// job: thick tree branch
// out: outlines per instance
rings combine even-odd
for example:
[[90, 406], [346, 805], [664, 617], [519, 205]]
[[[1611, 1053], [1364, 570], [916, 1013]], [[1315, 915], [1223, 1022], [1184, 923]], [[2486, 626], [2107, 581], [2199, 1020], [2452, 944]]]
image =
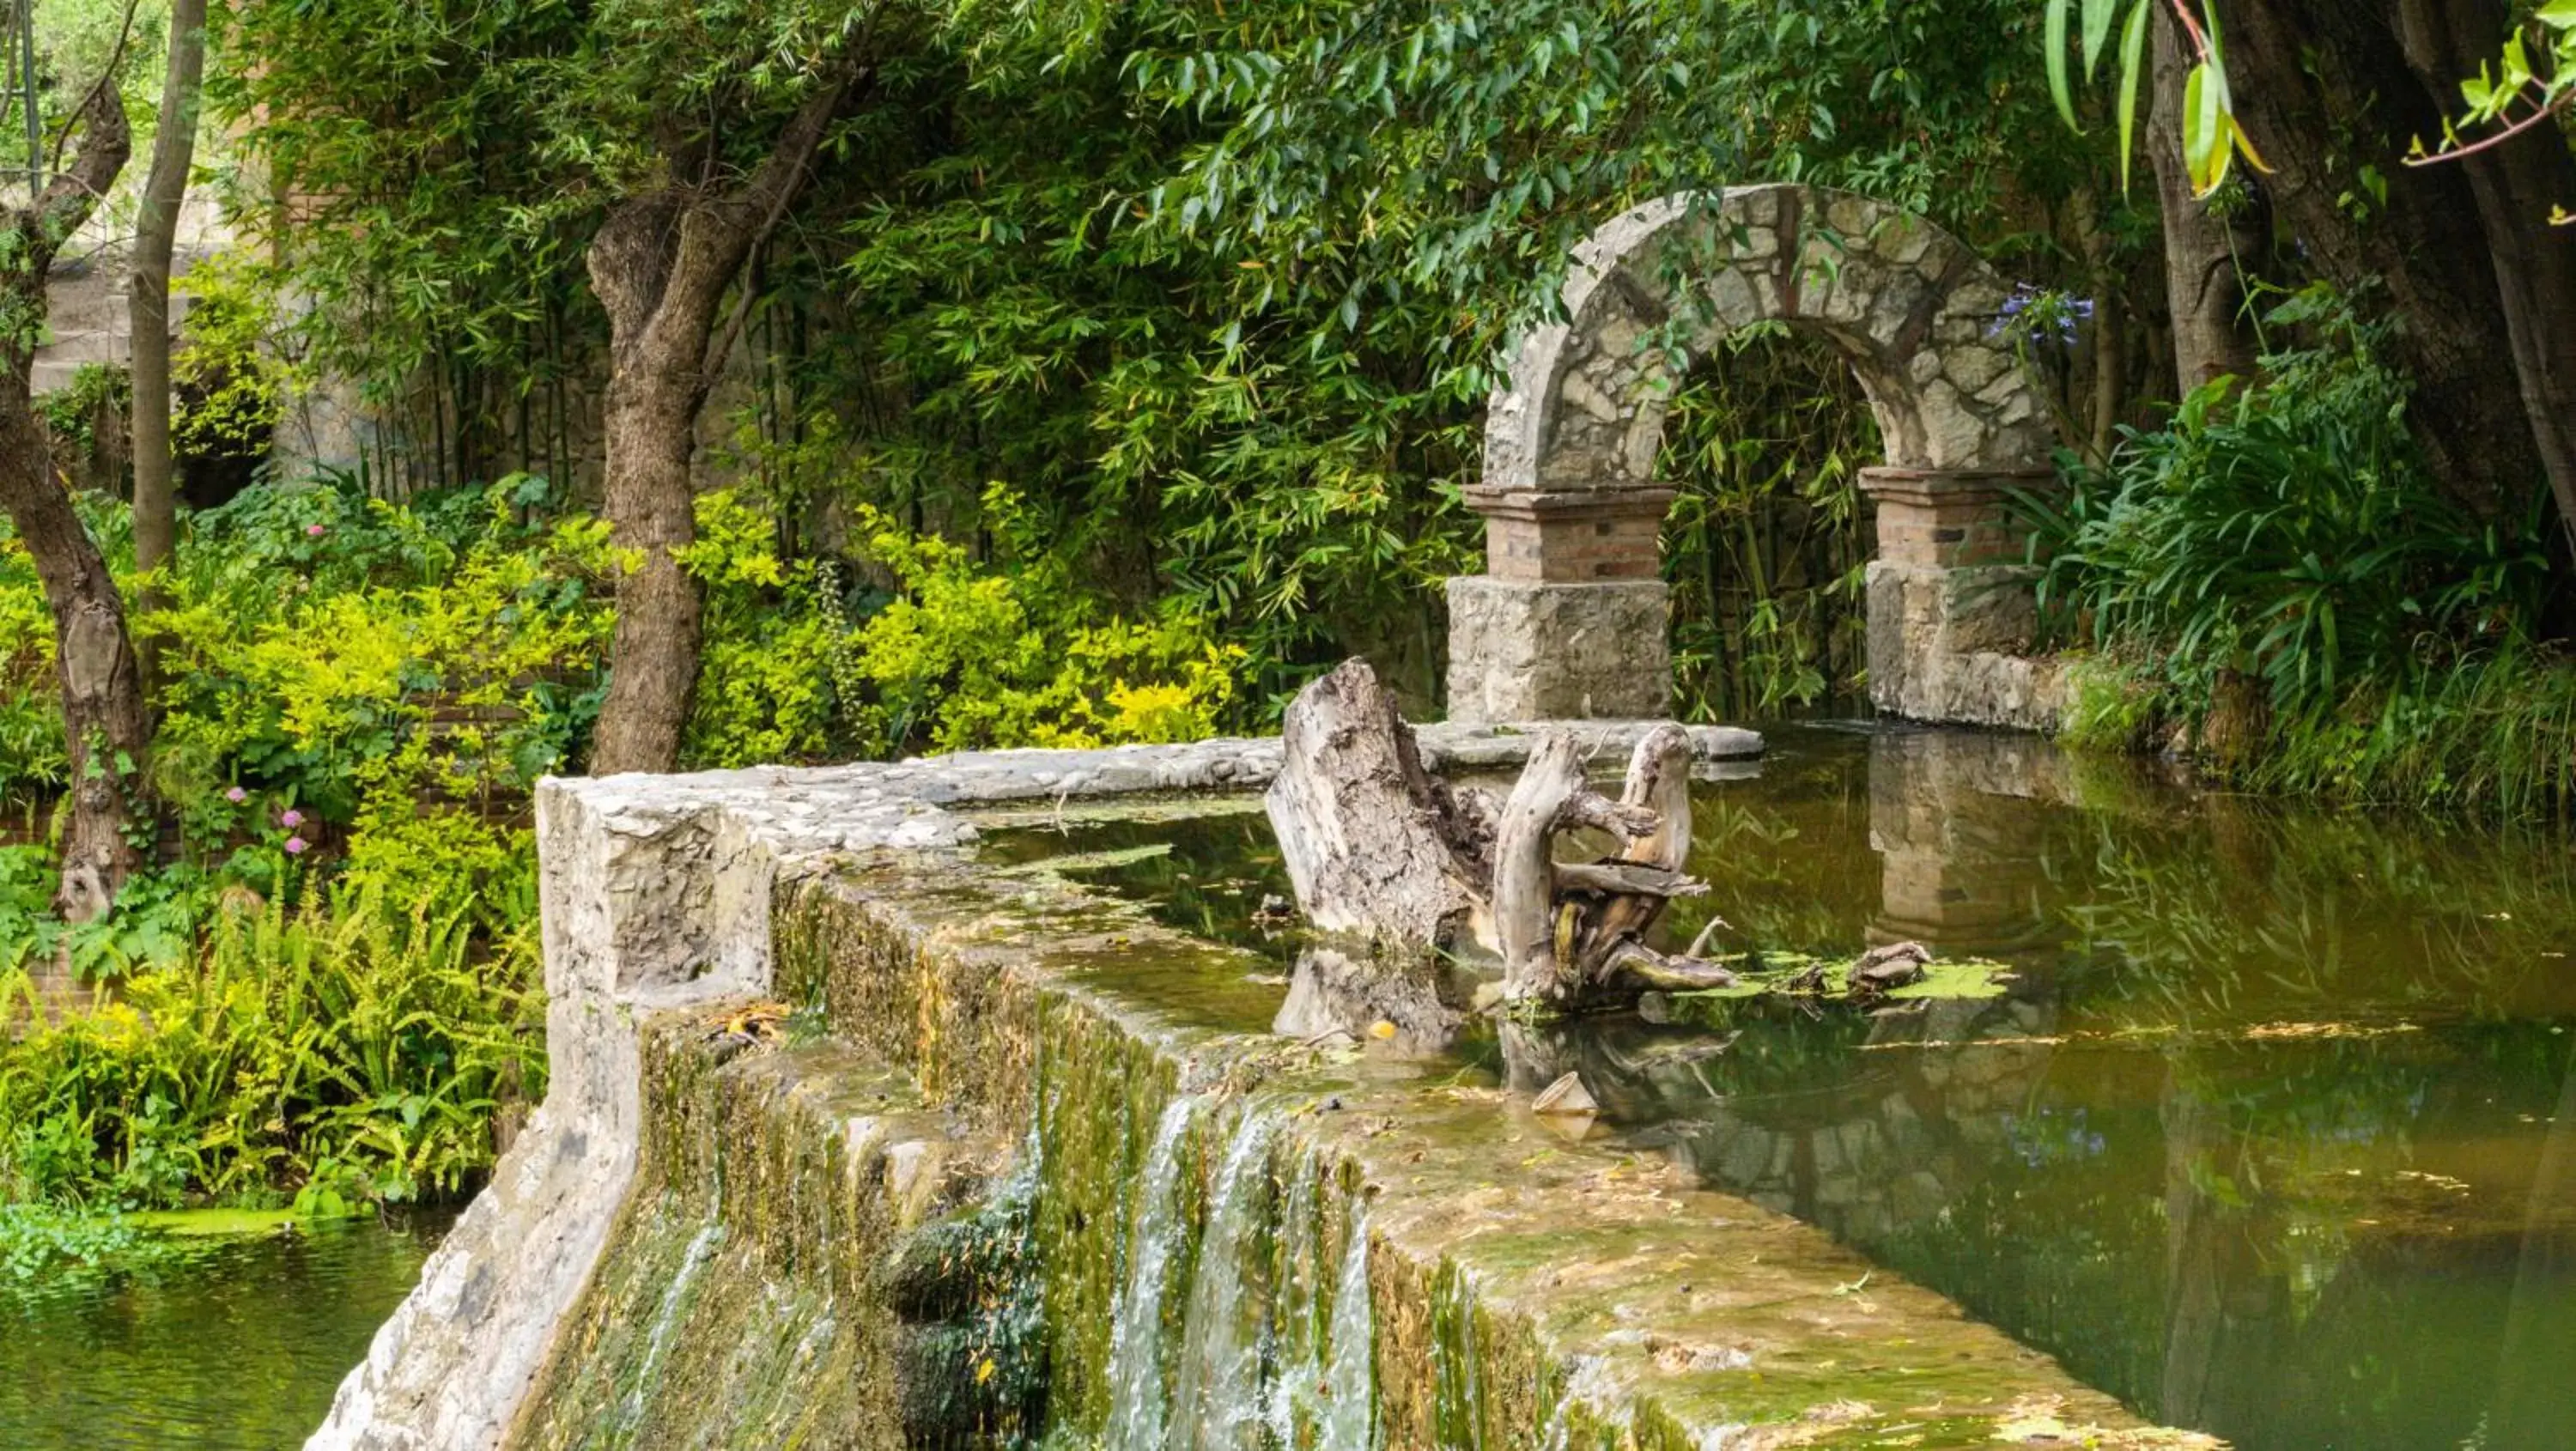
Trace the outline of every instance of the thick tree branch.
[[[800, 109], [769, 156], [738, 197], [741, 207], [758, 209], [759, 220], [744, 244], [740, 256], [747, 259], [766, 245], [810, 177], [810, 169], [833, 119], [862, 82], [873, 83], [875, 71], [840, 67], [837, 74]], [[709, 341], [701, 366], [704, 376], [714, 377], [739, 338], [756, 298], [753, 288], [745, 287], [725, 326]]]
[[70, 165], [53, 176], [35, 205], [35, 218], [48, 264], [59, 245], [86, 222], [131, 157], [131, 131], [119, 96], [111, 86], [92, 91], [76, 119], [83, 129]]

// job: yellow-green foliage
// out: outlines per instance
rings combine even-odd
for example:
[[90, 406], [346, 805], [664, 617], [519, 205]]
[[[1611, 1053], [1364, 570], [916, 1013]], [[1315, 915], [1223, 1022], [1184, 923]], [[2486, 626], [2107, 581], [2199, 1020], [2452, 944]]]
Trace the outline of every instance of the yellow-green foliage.
[[[484, 940], [459, 913], [393, 907], [379, 889], [342, 888], [298, 911], [244, 897], [216, 917], [197, 971], [143, 974], [95, 1013], [32, 1029], [0, 1050], [0, 1197], [144, 1209], [204, 1200], [274, 1201], [316, 1185], [342, 1195], [403, 1199], [456, 1190], [493, 1159], [491, 1118], [499, 1100], [532, 1100], [543, 1091], [542, 1007], [533, 923]], [[16, 1007], [26, 980], [15, 971], [0, 975], [0, 994]]]
[[53, 635], [50, 615], [24, 548], [12, 537], [0, 536], [0, 806], [49, 793], [64, 784], [66, 768], [61, 724], [53, 690]]
[[[1234, 699], [1243, 651], [1213, 642], [1206, 620], [1171, 608], [1144, 622], [1109, 616], [1070, 586], [1062, 562], [1041, 554], [1024, 564], [985, 565], [956, 542], [903, 530], [879, 510], [862, 507], [857, 514], [868, 556], [895, 580], [895, 595], [847, 634], [833, 671], [855, 732], [892, 753], [916, 742], [941, 751], [1026, 745], [1068, 747], [1196, 739], [1214, 733]], [[1005, 540], [1020, 520], [1012, 497], [996, 488], [985, 501]]]
[[544, 526], [518, 522], [532, 480], [508, 479], [424, 513], [330, 489], [259, 491], [200, 519], [174, 584], [175, 604], [139, 621], [161, 647], [165, 718], [158, 745], [164, 788], [181, 807], [245, 776], [347, 821], [370, 799], [489, 802], [496, 792], [516, 796], [545, 771], [563, 766], [582, 724], [577, 698], [597, 688], [614, 619], [599, 584], [618, 572], [605, 524], [579, 515]]
[[821, 759], [831, 754], [834, 714], [829, 678], [831, 626], [818, 609], [811, 569], [791, 569], [778, 555], [775, 518], [745, 493], [728, 489], [705, 494], [696, 501], [697, 542], [681, 554], [683, 566], [699, 581], [706, 596], [701, 678], [686, 739], [691, 764], [718, 768]]
[[287, 397], [309, 380], [290, 349], [277, 346], [282, 316], [279, 294], [284, 282], [278, 269], [255, 252], [245, 249], [218, 253], [195, 264], [177, 286], [189, 301], [183, 345], [172, 361], [173, 378], [186, 403], [174, 422], [173, 442], [182, 454], [218, 455], [259, 448], [278, 424]]

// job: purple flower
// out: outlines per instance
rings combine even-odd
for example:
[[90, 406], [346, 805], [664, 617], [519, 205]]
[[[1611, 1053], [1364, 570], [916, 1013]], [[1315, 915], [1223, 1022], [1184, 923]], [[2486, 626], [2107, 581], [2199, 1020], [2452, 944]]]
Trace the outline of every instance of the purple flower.
[[300, 855], [308, 849], [309, 844], [299, 836], [290, 836], [283, 844], [284, 851], [290, 855]]
[[300, 825], [305, 819], [300, 811], [290, 808], [281, 813], [279, 820], [280, 825], [291, 829]]
[[248, 792], [236, 784], [225, 792], [225, 799], [229, 802], [237, 805], [246, 801]]
[[308, 538], [318, 539], [324, 536], [326, 532], [326, 526], [317, 522], [307, 526], [306, 531]]

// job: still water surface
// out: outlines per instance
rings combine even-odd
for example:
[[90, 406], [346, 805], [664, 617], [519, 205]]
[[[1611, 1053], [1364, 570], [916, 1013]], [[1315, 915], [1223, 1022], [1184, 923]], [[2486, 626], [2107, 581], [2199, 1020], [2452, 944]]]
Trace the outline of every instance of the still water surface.
[[322, 1225], [306, 1232], [211, 1244], [185, 1264], [117, 1280], [73, 1277], [27, 1287], [0, 1287], [0, 1446], [17, 1451], [275, 1451], [298, 1446], [321, 1421], [338, 1382], [363, 1356], [378, 1325], [409, 1290], [446, 1221], [443, 1217], [394, 1228], [369, 1221]]
[[[1700, 788], [1694, 867], [1715, 889], [1671, 924], [1684, 941], [1711, 909], [1735, 926], [1723, 945], [1842, 954], [1903, 937], [2012, 964], [2008, 996], [1880, 1016], [1737, 1008], [1691, 1026], [1612, 1018], [1449, 1049], [1522, 1086], [1580, 1068], [1624, 1140], [1672, 1156], [1718, 1186], [1819, 1225], [1887, 1266], [1943, 1292], [2156, 1419], [2219, 1433], [2247, 1451], [2561, 1451], [2576, 1446], [2576, 905], [2576, 841], [2564, 829], [2506, 834], [2431, 820], [2280, 806], [2186, 788], [2129, 763], [2080, 761], [2028, 740], [1971, 733], [1779, 730], [1758, 776]], [[1249, 925], [1252, 903], [1286, 889], [1263, 818], [1239, 815], [996, 838], [1003, 858], [1170, 842], [1172, 851], [1091, 874], [1190, 929], [1296, 956]]]

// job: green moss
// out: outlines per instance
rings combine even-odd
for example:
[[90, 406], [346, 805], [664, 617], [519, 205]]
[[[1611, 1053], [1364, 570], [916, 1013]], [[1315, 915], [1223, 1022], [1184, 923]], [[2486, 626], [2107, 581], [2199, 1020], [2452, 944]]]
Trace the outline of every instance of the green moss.
[[[717, 1206], [708, 1218], [772, 1277], [831, 1266], [836, 1237], [817, 1237], [834, 1163], [768, 1147], [790, 1103], [829, 1102], [799, 1067], [844, 1055], [833, 1082], [858, 1082], [856, 1063], [894, 1064], [924, 1103], [1019, 1142], [1036, 1187], [1025, 1221], [1036, 1325], [1015, 1343], [1040, 1347], [1050, 1445], [1096, 1439], [1107, 1420], [1112, 1331], [1149, 1148], [1164, 1109], [1184, 1094], [1203, 1100], [1182, 1177], [1183, 1223], [1197, 1223], [1211, 1157], [1247, 1098], [1288, 1120], [1272, 1149], [1279, 1222], [1244, 1293], [1267, 1297], [1273, 1367], [1309, 1364], [1329, 1339], [1330, 1293], [1360, 1197], [1371, 1199], [1372, 1375], [1387, 1447], [1697, 1446], [1715, 1426], [1779, 1426], [1784, 1445], [1856, 1445], [1921, 1434], [1923, 1445], [1984, 1445], [2030, 1397], [2055, 1398], [2070, 1424], [2120, 1422], [2116, 1406], [1928, 1294], [1886, 1279], [1815, 1231], [1697, 1187], [1656, 1162], [1555, 1140], [1518, 1115], [1508, 1094], [1363, 1055], [1323, 1056], [1265, 1033], [1276, 986], [1246, 983], [1248, 956], [1181, 937], [1049, 873], [1006, 880], [947, 853], [864, 860], [783, 893], [775, 927], [780, 987], [825, 1034], [822, 1043], [714, 1068], [705, 1053], [651, 1054], [657, 1107], [650, 1158], [656, 1175]], [[1908, 996], [1980, 995], [1992, 989], [1991, 964], [1947, 963]], [[1837, 992], [1849, 964], [1773, 958], [1760, 967], [1768, 989], [1820, 967], [1805, 991]], [[1187, 1295], [1164, 1301], [1166, 1344], [1180, 1340]], [[1186, 1231], [1171, 1282], [1185, 1285], [1200, 1247]], [[804, 1089], [753, 1091], [766, 1077], [796, 1077]]]

